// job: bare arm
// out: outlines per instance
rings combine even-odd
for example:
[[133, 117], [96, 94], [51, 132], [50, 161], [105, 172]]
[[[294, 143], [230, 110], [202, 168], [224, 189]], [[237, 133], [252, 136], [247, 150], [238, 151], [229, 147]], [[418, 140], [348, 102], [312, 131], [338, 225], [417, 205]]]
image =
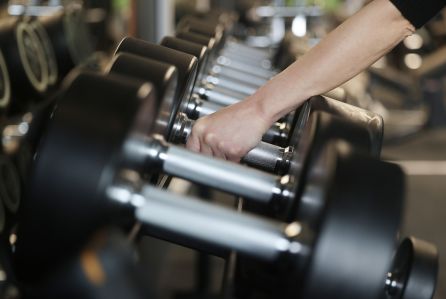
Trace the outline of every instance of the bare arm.
[[312, 96], [324, 93], [344, 83], [365, 69], [389, 51], [407, 36], [413, 33], [415, 29], [401, 14], [397, 8], [388, 0], [374, 0], [355, 15], [350, 18], [331, 33], [305, 55], [259, 89], [256, 93], [239, 103], [226, 108], [210, 116], [199, 120], [195, 126], [187, 146], [193, 150], [235, 161], [239, 161], [244, 154], [258, 144], [263, 134], [276, 120], [300, 106], [305, 100]]

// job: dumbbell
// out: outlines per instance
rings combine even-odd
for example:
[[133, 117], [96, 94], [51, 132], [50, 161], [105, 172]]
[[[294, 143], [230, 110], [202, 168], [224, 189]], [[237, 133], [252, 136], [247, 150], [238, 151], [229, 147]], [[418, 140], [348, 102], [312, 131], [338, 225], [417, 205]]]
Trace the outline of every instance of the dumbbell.
[[[183, 52], [193, 55], [199, 60], [199, 70], [197, 79], [200, 84], [196, 83], [195, 91], [201, 98], [209, 100], [223, 106], [234, 104], [254, 93], [262, 85], [266, 83], [266, 81], [257, 82], [258, 84], [252, 82], [258, 81], [248, 82], [252, 79], [248, 77], [243, 81], [239, 80], [240, 77], [247, 77], [242, 74], [233, 74], [233, 78], [225, 76], [216, 76], [212, 74], [214, 72], [208, 70], [209, 52], [202, 48], [206, 46], [199, 44], [195, 44], [188, 41], [172, 37], [166, 37], [161, 41], [161, 45]], [[345, 102], [347, 98], [347, 93], [343, 88], [339, 87], [324, 94], [325, 96]]]
[[[194, 76], [195, 71], [192, 70], [193, 59], [190, 55], [132, 38], [125, 38], [117, 48], [116, 53], [130, 53], [158, 60], [172, 64], [176, 66], [179, 72], [179, 78], [176, 98], [181, 98], [181, 102], [178, 102], [176, 110], [184, 113], [189, 117], [194, 119], [216, 111], [217, 106], [208, 104], [199, 100], [195, 97], [188, 97], [193, 88]], [[375, 114], [350, 105], [321, 97], [314, 97], [309, 102], [310, 108], [315, 107], [316, 110], [323, 110], [352, 120], [359, 125], [364, 127], [369, 132], [371, 139], [370, 143], [373, 148], [372, 153], [378, 156], [380, 151], [383, 131], [383, 122], [381, 117]], [[299, 112], [288, 116], [286, 122], [278, 123], [269, 130], [264, 136], [263, 140], [269, 142], [283, 146], [287, 146], [293, 134], [295, 123], [300, 113]], [[146, 72], [135, 64], [133, 68], [139, 68], [139, 74], [142, 75]], [[126, 74], [132, 74], [132, 69], [128, 68]], [[156, 76], [152, 76], [151, 81], [156, 81]], [[150, 78], [151, 74], [147, 74], [145, 79]], [[165, 76], [161, 74], [157, 76]]]
[[236, 46], [234, 42], [231, 43], [229, 48], [236, 48], [233, 51], [225, 49], [226, 35], [225, 29], [219, 24], [211, 24], [209, 23], [190, 16], [185, 16], [179, 22], [176, 30], [180, 32], [191, 32], [215, 39], [216, 51], [216, 55], [215, 59], [218, 64], [262, 77], [267, 78], [274, 76], [277, 72], [271, 69], [271, 63], [269, 63], [267, 54], [261, 50], [243, 48], [245, 47]]
[[43, 96], [47, 90], [48, 84], [48, 64], [45, 55], [44, 47], [34, 28], [27, 23], [14, 18], [5, 18], [0, 25], [0, 47], [3, 53], [9, 74], [11, 86], [11, 102], [10, 109], [12, 113], [25, 110], [29, 104], [37, 101], [42, 100]]
[[44, 56], [48, 66], [48, 89], [55, 88], [60, 79], [59, 78], [59, 70], [54, 50], [53, 46], [46, 30], [38, 19], [33, 17], [25, 18], [24, 21], [29, 23], [29, 24], [36, 34], [37, 37], [40, 41], [43, 47], [44, 52]]
[[3, 118], [6, 114], [8, 111], [11, 101], [11, 83], [7, 66], [2, 50], [0, 48], [0, 117]]
[[[177, 67], [179, 73], [178, 79], [177, 98], [182, 98], [181, 106], [175, 109], [180, 109], [189, 116], [193, 115], [197, 113], [201, 114], [215, 112], [218, 106], [199, 101], [197, 97], [191, 97], [195, 85], [197, 73], [198, 62], [194, 56], [165, 47], [133, 38], [127, 37], [121, 41], [114, 54], [125, 52], [141, 56], [150, 58], [171, 64]], [[276, 142], [281, 145], [286, 142], [288, 131], [288, 124], [276, 124], [264, 136], [264, 141]], [[294, 121], [294, 117], [291, 117], [290, 123]], [[186, 109], [191, 111], [186, 111]]]
[[[256, 89], [263, 84], [279, 71], [275, 71], [259, 77], [259, 72], [256, 68], [252, 69], [250, 65], [260, 61], [269, 65], [272, 64], [255, 55], [255, 52], [259, 52], [258, 48], [250, 50], [248, 54], [244, 55], [243, 47], [239, 47], [236, 43], [232, 42], [231, 45], [237, 49], [229, 57], [223, 56], [216, 57], [217, 64], [211, 73], [218, 74], [222, 72], [224, 78], [220, 78], [213, 76], [210, 77], [211, 83], [229, 84], [234, 82], [225, 83], [228, 78], [236, 78], [248, 86], [239, 89], [238, 84], [232, 84], [233, 88], [237, 88], [241, 93], [237, 98], [242, 98], [255, 92]], [[180, 22], [177, 37], [187, 40], [209, 47], [213, 57], [218, 56], [221, 46], [213, 46], [226, 40], [220, 36], [224, 36], [224, 30], [222, 34], [221, 26], [215, 23], [209, 24], [192, 17], [185, 17], [183, 22]], [[347, 98], [346, 91], [342, 88], [337, 88], [332, 91], [328, 92], [327, 95], [343, 101]], [[280, 47], [287, 47], [287, 40], [284, 40], [277, 51], [276, 55], [285, 56], [284, 51]], [[231, 69], [231, 58], [241, 65]], [[231, 70], [221, 70], [225, 66], [229, 66]], [[209, 42], [205, 40], [209, 39], [216, 42]], [[247, 65], [243, 62], [251, 60]], [[184, 23], [184, 26], [180, 25]]]
[[[135, 173], [124, 169], [133, 169], [136, 160], [134, 149], [146, 150], [134, 145], [139, 136], [149, 131], [153, 124], [154, 99], [148, 84], [141, 85], [120, 77], [102, 77], [90, 74], [76, 77], [64, 93], [52, 118], [37, 154], [16, 248], [16, 256], [27, 270], [41, 272], [54, 261], [69, 253], [96, 227], [112, 220], [117, 221], [117, 215], [127, 214], [161, 235], [167, 240], [178, 241], [193, 248], [203, 243], [225, 250], [236, 250], [241, 254], [272, 263], [287, 263], [292, 270], [288, 274], [290, 292], [320, 299], [319, 292], [339, 293], [339, 298], [377, 298], [383, 291], [384, 280], [392, 257], [394, 241], [400, 217], [402, 198], [402, 173], [396, 166], [356, 154], [344, 143], [333, 143], [324, 147], [314, 161], [326, 175], [321, 197], [325, 216], [315, 230], [300, 222], [282, 223], [252, 215], [242, 214], [199, 201], [169, 194], [152, 186], [141, 185]], [[322, 280], [323, 291], [303, 287], [303, 281], [310, 285]], [[88, 82], [96, 84], [97, 89], [79, 88]], [[122, 98], [133, 94], [134, 101], [123, 101]], [[181, 157], [182, 163], [192, 163], [185, 157]], [[40, 240], [40, 246], [33, 248], [36, 240]], [[358, 163], [368, 167], [359, 169]], [[352, 262], [345, 268], [346, 261]], [[336, 265], [336, 271], [329, 270]]]
[[[222, 88], [224, 92], [237, 91], [237, 93], [252, 94], [259, 87], [252, 84], [244, 83], [229, 79], [222, 79], [218, 77], [207, 74], [208, 70], [209, 59], [210, 53], [207, 47], [191, 42], [177, 38], [168, 36], [163, 38], [160, 44], [173, 49], [193, 55], [198, 58], [199, 67], [198, 72], [197, 85], [200, 84], [197, 88], [212, 89], [217, 88]], [[238, 96], [236, 93], [234, 97]]]
[[81, 7], [74, 5], [64, 7], [64, 9], [47, 16], [39, 16], [38, 18], [48, 34], [57, 60], [58, 71], [60, 79], [64, 78], [74, 67], [84, 63], [93, 52], [93, 48], [90, 35], [85, 19], [85, 12]]
[[[206, 88], [202, 89], [199, 94], [204, 98], [225, 105], [230, 105], [254, 93], [260, 86], [265, 84], [270, 78], [263, 79], [251, 74], [249, 74], [219, 65], [213, 65], [209, 63], [207, 68], [203, 68], [206, 75], [204, 81]], [[195, 43], [202, 46], [212, 47], [212, 43], [209, 43], [205, 36], [196, 36], [192, 33], [180, 33], [176, 35], [181, 40]], [[183, 43], [178, 40], [170, 40], [164, 43], [167, 46], [180, 51], [184, 51], [189, 54], [197, 56], [197, 54], [200, 50], [194, 49], [188, 44]], [[338, 87], [324, 94], [324, 95], [344, 102], [349, 98], [344, 88]], [[208, 48], [210, 53], [213, 51]], [[206, 89], [210, 90], [214, 91], [206, 91]]]
[[22, 184], [17, 167], [12, 157], [5, 154], [0, 154], [0, 224], [0, 233], [3, 233], [9, 230], [13, 224], [20, 205], [22, 188]]
[[401, 299], [416, 298], [433, 298], [436, 287], [438, 272], [438, 266], [439, 260], [437, 248], [432, 244], [423, 240], [418, 239], [414, 237], [407, 237], [402, 240], [397, 250], [391, 267], [392, 271], [388, 273], [386, 280], [386, 298], [397, 298]]
[[36, 298], [56, 299], [60, 298], [73, 299], [85, 298], [92, 299], [121, 298], [141, 299], [150, 297], [150, 291], [145, 281], [147, 277], [141, 266], [136, 263], [135, 250], [123, 234], [115, 229], [101, 229], [93, 235], [85, 246], [75, 254], [69, 254], [61, 264], [54, 266], [55, 270], [43, 277], [39, 277], [37, 283], [22, 286], [22, 297], [27, 298]]
[[[177, 73], [173, 66], [162, 63], [146, 58], [124, 53], [121, 53], [115, 56], [109, 68], [109, 72], [133, 77], [145, 81], [149, 81], [154, 83], [157, 90], [157, 94], [161, 111], [158, 115], [162, 118], [156, 122], [163, 125], [165, 127], [157, 131], [167, 140], [174, 143], [186, 143], [194, 122], [189, 119], [180, 112], [175, 114], [176, 107], [181, 99], [176, 98], [174, 91], [177, 79]], [[288, 173], [290, 165], [293, 160], [293, 149], [299, 145], [299, 138], [303, 131], [309, 115], [314, 110], [310, 107], [302, 108], [302, 112], [299, 116], [302, 123], [298, 124], [291, 137], [293, 147], [282, 148], [263, 142], [245, 156], [244, 162], [254, 167], [264, 170], [280, 174]], [[357, 124], [327, 115], [325, 115], [320, 125], [318, 133], [328, 137], [333, 136], [350, 140], [353, 144], [359, 148], [363, 148], [368, 151], [379, 157], [380, 147], [375, 145], [380, 143], [374, 142], [370, 140], [370, 130], [365, 129]], [[362, 114], [351, 111], [351, 114], [361, 116]], [[303, 107], [310, 106], [316, 106], [313, 104], [307, 104]]]
[[[192, 118], [200, 117], [215, 111], [221, 107], [206, 103], [199, 100], [194, 96], [187, 102], [188, 96], [193, 87], [195, 80], [196, 72], [192, 66], [193, 62], [191, 56], [177, 51], [132, 38], [125, 38], [117, 48], [116, 53], [123, 52], [127, 52], [146, 57], [152, 58], [173, 64], [179, 69], [180, 81], [178, 87], [183, 95], [184, 100], [182, 106], [185, 113]], [[281, 123], [277, 123], [263, 136], [263, 140], [283, 146], [287, 145], [290, 132], [296, 119], [295, 115], [291, 114]]]

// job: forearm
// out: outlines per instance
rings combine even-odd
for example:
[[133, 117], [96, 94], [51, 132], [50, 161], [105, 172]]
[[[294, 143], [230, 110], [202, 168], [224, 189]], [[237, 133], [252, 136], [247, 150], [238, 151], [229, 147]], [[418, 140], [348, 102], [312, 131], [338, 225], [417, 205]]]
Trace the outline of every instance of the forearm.
[[332, 32], [315, 47], [285, 70], [270, 81], [257, 92], [249, 98], [259, 109], [261, 114], [272, 123], [302, 104], [305, 100], [312, 96], [324, 93], [344, 83], [365, 69], [385, 54], [407, 36], [413, 33], [414, 28], [401, 14], [395, 6], [387, 0], [375, 0]]

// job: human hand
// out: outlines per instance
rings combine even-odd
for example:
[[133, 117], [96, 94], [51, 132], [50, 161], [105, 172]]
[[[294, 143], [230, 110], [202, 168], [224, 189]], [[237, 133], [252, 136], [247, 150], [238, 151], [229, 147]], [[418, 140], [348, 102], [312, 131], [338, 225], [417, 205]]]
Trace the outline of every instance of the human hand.
[[265, 114], [258, 103], [253, 98], [248, 98], [238, 103], [224, 108], [211, 115], [198, 119], [195, 124], [186, 146], [190, 150], [232, 161], [239, 162], [243, 156], [260, 142], [263, 135], [273, 123]]

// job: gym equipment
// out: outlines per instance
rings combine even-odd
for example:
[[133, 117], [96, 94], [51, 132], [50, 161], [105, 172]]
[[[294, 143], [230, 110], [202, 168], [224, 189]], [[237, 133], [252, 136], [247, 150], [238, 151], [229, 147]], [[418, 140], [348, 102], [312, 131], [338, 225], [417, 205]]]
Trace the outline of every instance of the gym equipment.
[[[161, 110], [159, 114], [162, 118], [156, 122], [166, 127], [158, 130], [165, 139], [174, 143], [186, 143], [192, 128], [194, 122], [181, 113], [174, 115], [173, 111], [180, 99], [174, 97], [174, 92], [177, 78], [176, 71], [173, 66], [162, 63], [152, 60], [125, 53], [120, 53], [114, 57], [108, 72], [134, 77], [144, 81], [153, 82], [156, 88]], [[331, 135], [351, 141], [356, 146], [371, 152], [379, 157], [380, 146], [374, 148], [374, 144], [380, 144], [379, 139], [370, 145], [370, 138], [369, 131], [363, 129], [360, 125], [327, 115], [323, 119], [318, 134], [321, 134], [328, 138]], [[275, 173], [284, 174], [288, 172], [290, 164], [293, 159], [293, 147], [283, 148], [262, 142], [244, 158], [244, 162], [252, 166]], [[311, 112], [316, 104], [307, 104], [310, 106], [303, 109], [300, 116], [301, 122], [297, 127], [290, 139], [292, 147], [299, 145], [299, 138]], [[351, 115], [356, 115], [356, 119], [364, 114], [354, 113], [359, 111], [352, 111]]]
[[[320, 293], [339, 294], [338, 298], [377, 298], [383, 291], [384, 280], [392, 257], [394, 241], [399, 222], [402, 199], [402, 173], [397, 166], [352, 153], [347, 144], [333, 143], [323, 148], [313, 162], [327, 170], [322, 180], [324, 218], [316, 230], [298, 222], [280, 223], [250, 215], [241, 214], [199, 201], [169, 194], [156, 188], [139, 184], [134, 172], [124, 171], [138, 164], [138, 152], [143, 148], [135, 145], [142, 134], [146, 134], [154, 127], [155, 111], [153, 93], [149, 84], [138, 84], [121, 77], [104, 77], [92, 74], [84, 74], [73, 78], [59, 102], [37, 155], [23, 218], [20, 228], [16, 253], [28, 271], [42, 271], [58, 259], [78, 246], [96, 226], [121, 219], [116, 216], [126, 211], [149, 228], [164, 232], [163, 237], [175, 241], [175, 235], [192, 247], [201, 242], [273, 263], [286, 262], [293, 271], [288, 272], [289, 291], [294, 297], [302, 292], [312, 298], [321, 298]], [[318, 283], [322, 290], [301, 287]], [[96, 89], [80, 88], [93, 82]], [[39, 248], [33, 248], [36, 240], [41, 240]], [[180, 160], [188, 164], [187, 157], [181, 156]], [[358, 162], [367, 167], [358, 169]], [[170, 160], [168, 151], [166, 157], [165, 161]], [[345, 261], [352, 262], [345, 268]], [[370, 191], [364, 194], [363, 187]], [[123, 98], [134, 99], [123, 102]], [[33, 249], [25, 253], [27, 247]], [[239, 178], [239, 173], [233, 172]]]
[[202, 35], [206, 37], [215, 39], [215, 53], [216, 55], [215, 60], [218, 64], [261, 77], [266, 78], [270, 78], [278, 72], [271, 69], [267, 56], [269, 54], [261, 50], [244, 47], [233, 42], [230, 44], [230, 48], [236, 48], [235, 52], [227, 51], [222, 51], [223, 56], [219, 54], [223, 48], [226, 40], [224, 27], [219, 24], [211, 24], [190, 16], [187, 16], [182, 18], [177, 26], [177, 31], [181, 31], [190, 32]]
[[0, 200], [6, 208], [9, 213], [15, 214], [18, 210], [20, 204], [21, 194], [21, 183], [19, 173], [16, 166], [11, 159], [12, 158], [2, 154], [0, 157]]
[[[180, 111], [193, 118], [209, 113], [217, 107], [205, 103], [200, 101], [195, 97], [189, 97], [190, 91], [194, 89], [191, 85], [195, 79], [191, 78], [195, 72], [190, 70], [191, 56], [180, 52], [164, 48], [160, 46], [132, 38], [125, 38], [117, 48], [116, 53], [126, 52], [166, 62], [175, 65], [179, 71], [179, 77], [177, 97], [180, 93], [182, 100], [180, 106]], [[350, 118], [354, 115], [361, 115], [356, 122], [359, 124], [364, 121], [363, 126], [368, 127], [370, 134], [374, 136], [372, 142], [382, 139], [383, 127], [382, 118], [376, 114], [361, 109], [356, 107], [320, 97], [314, 97], [313, 102], [319, 101], [323, 102], [318, 107], [323, 110], [346, 118]], [[285, 123], [278, 123], [269, 130], [262, 140], [284, 146], [288, 145], [290, 136], [298, 113], [294, 116], [290, 115]], [[181, 78], [185, 75], [190, 77]], [[189, 69], [183, 66], [187, 65]], [[378, 147], [380, 149], [380, 140]], [[164, 54], [169, 52], [169, 55]]]
[[[126, 37], [121, 41], [116, 50], [115, 54], [123, 52], [141, 56], [157, 60], [174, 65], [178, 70], [178, 85], [176, 98], [181, 98], [182, 100], [175, 109], [181, 109], [182, 112], [186, 112], [185, 110], [189, 105], [189, 109], [193, 109], [203, 112], [212, 110], [216, 111], [215, 105], [210, 105], [198, 103], [196, 96], [190, 105], [187, 100], [191, 99], [192, 94], [196, 81], [198, 64], [197, 60], [194, 56], [165, 47], [133, 38], [131, 37]], [[273, 127], [271, 131], [265, 135], [269, 138], [269, 139], [283, 135], [282, 131], [285, 126], [278, 125]], [[188, 112], [191, 114], [197, 113], [193, 111]], [[198, 108], [191, 108], [195, 106]]]
[[8, 68], [11, 85], [11, 95], [13, 99], [11, 102], [11, 107], [12, 113], [25, 110], [29, 103], [41, 100], [48, 87], [48, 63], [45, 56], [44, 46], [43, 46], [32, 27], [28, 23], [20, 21], [14, 18], [3, 19], [0, 25], [0, 47], [3, 52], [4, 58]]
[[124, 298], [139, 299], [150, 298], [150, 292], [144, 280], [144, 272], [137, 266], [135, 256], [135, 251], [123, 235], [116, 231], [103, 229], [95, 234], [84, 248], [74, 256], [70, 256], [47, 277], [41, 277], [38, 283], [28, 286], [22, 287], [24, 297], [29, 298], [40, 298], [53, 299], [64, 298], [73, 299], [86, 298], [91, 299]]
[[93, 52], [93, 47], [91, 42], [89, 32], [85, 20], [85, 13], [82, 8], [75, 5], [64, 7], [66, 8], [51, 15], [38, 17], [38, 19], [41, 23], [50, 37], [51, 41], [57, 61], [59, 79], [64, 78], [67, 73], [76, 66], [86, 61]]
[[[229, 68], [225, 67], [225, 62], [230, 59], [222, 56], [217, 59], [222, 63], [214, 65], [207, 63], [205, 59], [202, 61], [208, 66], [202, 68], [204, 75], [199, 77], [204, 77], [203, 83], [204, 87], [195, 90], [201, 97], [222, 105], [230, 105], [242, 100], [256, 91], [260, 86], [265, 84], [276, 73], [269, 77], [265, 78], [261, 78], [252, 72], [250, 73], [242, 72], [246, 67], [241, 67], [237, 69]], [[161, 42], [162, 44], [174, 49], [188, 53], [197, 57], [201, 57], [200, 50], [192, 48], [189, 44], [190, 41], [202, 47], [210, 45], [204, 36], [204, 41], [193, 36], [185, 35], [180, 33], [176, 35], [180, 40], [170, 38]], [[345, 102], [348, 97], [346, 92], [341, 86], [323, 95]], [[209, 52], [209, 56], [213, 56], [212, 54], [215, 50], [213, 46], [211, 51], [208, 47]], [[181, 40], [186, 40], [187, 44], [182, 41]], [[236, 55], [240, 55], [237, 51]]]
[[[202, 114], [211, 112], [215, 107], [200, 101], [195, 97], [190, 97], [191, 92], [194, 88], [193, 85], [195, 81], [196, 67], [191, 66], [195, 64], [193, 56], [160, 46], [132, 38], [128, 37], [123, 39], [117, 48], [116, 53], [125, 52], [162, 61], [176, 66], [179, 73], [179, 79], [176, 97], [182, 99], [178, 109], [188, 116], [193, 118], [200, 115], [199, 110]], [[383, 123], [382, 118], [378, 115], [361, 109], [356, 107], [320, 97], [314, 97], [311, 103], [322, 102], [319, 105], [311, 104], [323, 110], [349, 119], [353, 117], [355, 122], [367, 128], [370, 134], [373, 147], [379, 149], [376, 151], [371, 151], [375, 154], [380, 152], [383, 130]], [[264, 136], [263, 140], [267, 142], [271, 142], [281, 146], [287, 146], [295, 123], [299, 113], [296, 113], [286, 118], [285, 123], [278, 123], [269, 130]], [[374, 144], [378, 141], [377, 145]]]
[[7, 113], [11, 100], [11, 83], [10, 81], [8, 69], [4, 57], [3, 53], [0, 49], [0, 116], [2, 117]]
[[[110, 65], [109, 72], [136, 78], [140, 80], [152, 82], [156, 86], [159, 105], [162, 109], [158, 114], [161, 118], [155, 123], [159, 124], [158, 132], [167, 140], [174, 143], [186, 143], [192, 128], [194, 121], [190, 120], [185, 114], [180, 112], [175, 114], [175, 107], [181, 106], [181, 99], [175, 97], [175, 92], [177, 84], [177, 72], [174, 66], [166, 64], [150, 59], [143, 58], [135, 55], [124, 53], [117, 54]], [[262, 142], [253, 152], [245, 157], [245, 162], [254, 166], [263, 167], [269, 166], [271, 171], [279, 170], [286, 166], [280, 167], [279, 164], [284, 163], [286, 165], [290, 162], [287, 157], [292, 152], [292, 148], [284, 148], [276, 147]], [[265, 160], [269, 152], [264, 151], [267, 149], [274, 150], [276, 155], [269, 162]]]
[[389, 273], [386, 280], [386, 299], [398, 298], [399, 299], [420, 298], [431, 299], [434, 295], [436, 287], [438, 272], [438, 266], [439, 260], [437, 248], [433, 244], [413, 237], [406, 237], [400, 244], [393, 260], [392, 269]]
[[30, 23], [29, 24], [36, 34], [36, 36], [40, 41], [43, 47], [45, 59], [47, 61], [48, 69], [48, 87], [50, 88], [55, 86], [59, 81], [59, 72], [56, 57], [54, 51], [53, 46], [46, 30], [38, 19], [34, 18], [30, 18], [25, 20]]

